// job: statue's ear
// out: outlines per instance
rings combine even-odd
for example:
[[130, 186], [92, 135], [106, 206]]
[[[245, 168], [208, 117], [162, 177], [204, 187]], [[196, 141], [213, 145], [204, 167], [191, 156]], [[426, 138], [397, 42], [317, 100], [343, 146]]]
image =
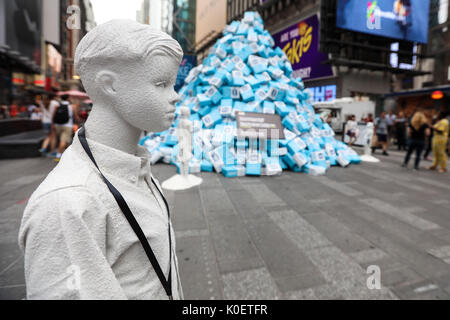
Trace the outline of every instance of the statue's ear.
[[115, 85], [117, 79], [117, 75], [113, 72], [109, 71], [100, 71], [96, 76], [95, 82], [98, 88], [105, 94], [110, 95], [114, 95], [116, 94]]

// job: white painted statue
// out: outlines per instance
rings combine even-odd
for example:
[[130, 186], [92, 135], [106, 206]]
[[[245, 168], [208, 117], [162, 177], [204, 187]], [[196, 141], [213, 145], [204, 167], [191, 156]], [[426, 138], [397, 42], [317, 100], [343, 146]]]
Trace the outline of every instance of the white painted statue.
[[380, 161], [380, 160], [372, 156], [371, 151], [372, 142], [373, 138], [374, 130], [374, 125], [372, 122], [368, 122], [365, 129], [364, 134], [363, 140], [364, 142], [364, 155], [361, 156], [361, 160], [365, 162], [371, 162], [376, 163]]
[[[180, 44], [168, 35], [149, 26], [129, 20], [112, 20], [93, 29], [81, 40], [76, 50], [75, 67], [93, 104], [92, 111], [84, 127], [77, 132], [70, 147], [65, 151], [58, 165], [31, 196], [24, 213], [19, 235], [20, 246], [25, 254], [27, 299], [183, 299], [179, 276], [174, 235], [169, 216], [169, 208], [157, 180], [153, 177], [150, 166], [150, 154], [137, 144], [142, 131], [158, 132], [169, 128], [175, 117], [175, 103], [180, 99], [174, 89], [178, 68], [183, 55]], [[131, 223], [127, 210], [112, 188], [120, 193], [138, 225]], [[144, 250], [144, 243], [148, 243], [157, 259], [157, 265], [150, 263], [148, 248]], [[107, 186], [102, 175], [108, 180], [113, 187]], [[139, 228], [142, 236], [138, 240]]]
[[189, 174], [189, 166], [190, 162], [193, 157], [192, 151], [193, 149], [192, 138], [193, 126], [191, 121], [189, 120], [190, 112], [189, 108], [182, 106], [184, 107], [180, 107], [180, 114], [181, 118], [177, 127], [178, 149], [178, 153], [177, 158], [180, 164], [180, 175], [178, 174], [161, 183], [163, 188], [169, 190], [184, 190], [198, 185], [202, 183], [202, 179], [193, 175]]
[[189, 120], [190, 112], [189, 108], [185, 107], [181, 107], [180, 112], [181, 118], [177, 128], [178, 148], [179, 146], [178, 155], [178, 160], [180, 163], [180, 172], [182, 176], [186, 177], [189, 173], [189, 163], [193, 156], [192, 153], [192, 133], [193, 129], [191, 121]]

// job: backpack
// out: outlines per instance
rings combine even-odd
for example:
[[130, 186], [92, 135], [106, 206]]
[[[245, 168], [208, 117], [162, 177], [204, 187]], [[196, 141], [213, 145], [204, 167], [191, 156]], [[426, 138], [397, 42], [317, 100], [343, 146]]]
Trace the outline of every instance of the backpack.
[[69, 120], [69, 104], [67, 101], [63, 101], [56, 110], [55, 113], [53, 120], [54, 123], [57, 124], [61, 124], [59, 125], [66, 124]]

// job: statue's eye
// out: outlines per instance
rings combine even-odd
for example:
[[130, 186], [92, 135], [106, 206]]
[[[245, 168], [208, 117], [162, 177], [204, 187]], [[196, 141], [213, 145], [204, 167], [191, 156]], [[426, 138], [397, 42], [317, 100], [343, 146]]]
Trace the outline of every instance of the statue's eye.
[[159, 81], [161, 82], [157, 82], [156, 85], [156, 86], [164, 88], [167, 87], [167, 82], [165, 81]]

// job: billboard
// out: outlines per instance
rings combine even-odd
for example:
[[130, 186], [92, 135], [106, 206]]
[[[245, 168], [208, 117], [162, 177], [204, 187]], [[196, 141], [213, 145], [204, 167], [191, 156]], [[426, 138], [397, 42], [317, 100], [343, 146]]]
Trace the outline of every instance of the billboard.
[[334, 101], [336, 98], [337, 85], [329, 85], [327, 86], [308, 87], [308, 88], [312, 94], [314, 103], [315, 102], [319, 102]]
[[198, 43], [208, 36], [212, 31], [216, 32], [221, 33], [226, 25], [227, 5], [227, 0], [196, 0], [196, 11], [195, 42]]
[[428, 37], [428, 28], [430, 0], [337, 0], [337, 21], [336, 26], [340, 28], [384, 37], [421, 43], [427, 43]]
[[293, 77], [300, 77], [304, 80], [308, 80], [333, 76], [332, 67], [328, 64], [323, 63], [327, 60], [327, 55], [318, 51], [319, 45], [319, 20], [316, 14], [304, 20], [296, 23], [273, 35], [275, 45], [281, 48], [286, 54], [293, 67]]
[[56, 45], [60, 45], [60, 0], [44, 0], [43, 3], [43, 32], [44, 40], [52, 43]]
[[5, 36], [4, 40], [5, 44], [9, 46], [12, 51], [17, 51], [19, 56], [23, 56], [34, 62], [39, 66], [41, 65], [41, 45], [42, 23], [42, 0], [29, 1], [21, 0], [6, 0], [3, 5], [4, 13], [4, 27]]
[[197, 58], [196, 56], [184, 55], [179, 67], [175, 85], [174, 90], [178, 92], [179, 89], [183, 86], [185, 78], [187, 77], [191, 69], [193, 69], [197, 64]]

